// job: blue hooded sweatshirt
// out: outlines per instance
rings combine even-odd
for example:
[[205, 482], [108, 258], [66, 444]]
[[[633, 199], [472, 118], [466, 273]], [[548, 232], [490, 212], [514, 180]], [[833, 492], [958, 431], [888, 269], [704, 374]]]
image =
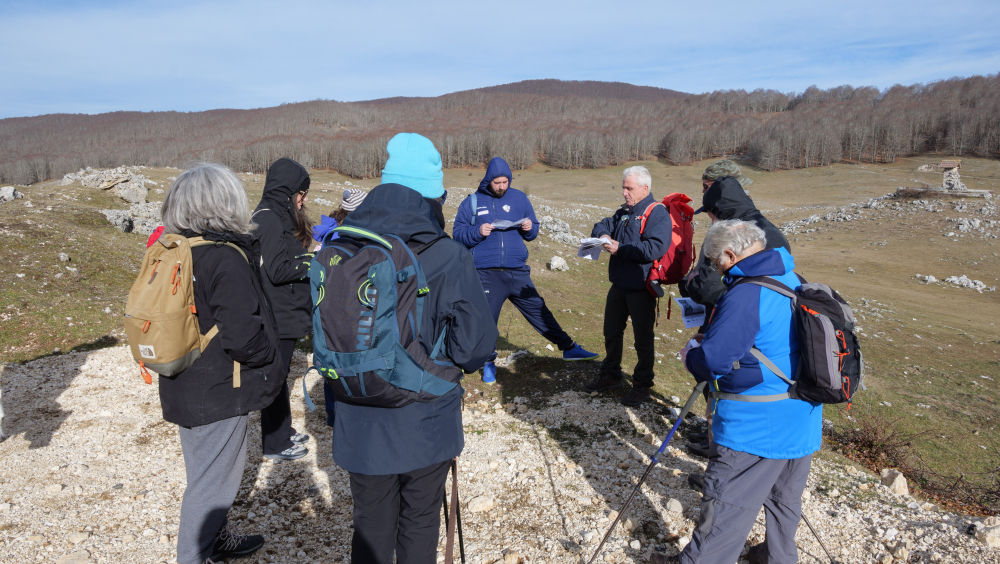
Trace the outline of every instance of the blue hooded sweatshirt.
[[[728, 291], [718, 301], [701, 346], [690, 351], [686, 358], [687, 369], [700, 381], [709, 381], [713, 390], [744, 395], [768, 395], [788, 392], [788, 385], [752, 355], [749, 350], [755, 346], [793, 380], [799, 359], [799, 342], [793, 326], [790, 299], [778, 293], [754, 284], [741, 284]], [[716, 442], [731, 449], [770, 459], [791, 459], [803, 457], [820, 449], [822, 404], [793, 399], [762, 403], [714, 400], [713, 435]], [[784, 247], [762, 251], [743, 259], [730, 270], [725, 281], [729, 287], [740, 277], [769, 276], [796, 290], [801, 285], [794, 271], [794, 259]]]
[[[533, 208], [528, 198], [523, 192], [509, 187], [502, 197], [497, 197], [489, 190], [489, 185], [495, 178], [503, 176], [512, 182], [512, 174], [508, 165], [502, 158], [496, 157], [490, 161], [487, 171], [476, 192], [477, 208], [472, 210], [472, 196], [468, 197], [459, 205], [452, 236], [471, 251], [477, 269], [500, 268], [516, 269], [525, 267], [528, 254], [524, 241], [531, 241], [537, 237], [539, 226]], [[481, 225], [501, 220], [518, 221], [526, 218], [531, 219], [532, 227], [529, 231], [523, 231], [517, 226], [502, 230], [495, 229], [485, 238], [479, 231]]]

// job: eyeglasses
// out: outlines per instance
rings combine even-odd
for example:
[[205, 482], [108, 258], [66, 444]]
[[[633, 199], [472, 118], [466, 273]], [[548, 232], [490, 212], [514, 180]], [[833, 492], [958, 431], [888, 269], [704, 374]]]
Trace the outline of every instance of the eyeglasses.
[[441, 203], [443, 206], [447, 198], [448, 193], [447, 190], [445, 190], [441, 198]]

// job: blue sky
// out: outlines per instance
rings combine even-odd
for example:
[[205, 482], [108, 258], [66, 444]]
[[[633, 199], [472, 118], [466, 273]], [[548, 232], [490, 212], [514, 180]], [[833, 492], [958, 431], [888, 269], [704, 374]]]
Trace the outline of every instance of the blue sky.
[[890, 0], [690, 2], [629, 0], [556, 2], [512, 0], [494, 3], [459, 1], [422, 2], [286, 0], [282, 2], [173, 0], [53, 1], [0, 1], [0, 118], [57, 113], [96, 113], [123, 110], [197, 111], [218, 108], [255, 108], [322, 98], [349, 101], [395, 96], [434, 96], [460, 90], [537, 78], [621, 81], [697, 93], [732, 88], [801, 91], [813, 84], [825, 88], [842, 84], [888, 86], [1000, 72], [1000, 1], [939, 2]]

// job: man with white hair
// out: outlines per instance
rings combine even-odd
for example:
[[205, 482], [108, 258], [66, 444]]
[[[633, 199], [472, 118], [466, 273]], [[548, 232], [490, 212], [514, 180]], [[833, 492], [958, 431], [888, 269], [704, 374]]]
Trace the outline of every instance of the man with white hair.
[[762, 562], [792, 564], [798, 561], [794, 535], [801, 515], [801, 495], [809, 473], [812, 453], [820, 448], [822, 405], [788, 397], [789, 385], [769, 367], [776, 367], [785, 374], [795, 375], [800, 355], [789, 298], [773, 290], [750, 282], [757, 277], [767, 277], [793, 290], [802, 285], [794, 270], [794, 260], [785, 247], [766, 249], [766, 233], [751, 221], [725, 220], [714, 223], [707, 233], [703, 250], [722, 275], [729, 290], [718, 300], [701, 345], [681, 351], [682, 362], [696, 380], [709, 382], [716, 405], [708, 465], [704, 479], [699, 523], [683, 553], [669, 558], [657, 557], [654, 562], [680, 562], [686, 564], [736, 562], [762, 505], [766, 521], [766, 541], [752, 548], [748, 556], [751, 563]]
[[649, 400], [654, 378], [654, 325], [656, 317], [656, 297], [646, 289], [646, 279], [653, 261], [662, 257], [671, 243], [672, 223], [668, 211], [650, 194], [651, 176], [644, 166], [634, 166], [623, 170], [622, 192], [625, 202], [613, 216], [602, 220], [594, 226], [591, 237], [606, 237], [610, 241], [603, 246], [612, 255], [609, 264], [609, 278], [612, 284], [607, 296], [603, 330], [606, 354], [599, 373], [594, 380], [584, 385], [584, 390], [598, 392], [623, 387], [621, 367], [624, 332], [631, 316], [637, 361], [633, 374], [633, 389], [620, 400], [623, 405], [635, 407]]

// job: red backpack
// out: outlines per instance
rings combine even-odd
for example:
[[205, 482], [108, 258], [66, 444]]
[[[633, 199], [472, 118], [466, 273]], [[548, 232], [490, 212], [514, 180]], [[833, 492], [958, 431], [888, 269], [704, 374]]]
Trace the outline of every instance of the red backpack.
[[[649, 215], [657, 205], [663, 205], [669, 213], [672, 223], [672, 236], [669, 246], [661, 259], [654, 261], [646, 280], [647, 291], [658, 298], [664, 295], [663, 286], [679, 283], [689, 271], [696, 258], [696, 253], [693, 241], [694, 228], [692, 222], [694, 211], [688, 203], [692, 201], [687, 195], [680, 193], [672, 193], [659, 202], [649, 206], [643, 214], [640, 226], [641, 235]], [[668, 304], [668, 320], [670, 310]]]

